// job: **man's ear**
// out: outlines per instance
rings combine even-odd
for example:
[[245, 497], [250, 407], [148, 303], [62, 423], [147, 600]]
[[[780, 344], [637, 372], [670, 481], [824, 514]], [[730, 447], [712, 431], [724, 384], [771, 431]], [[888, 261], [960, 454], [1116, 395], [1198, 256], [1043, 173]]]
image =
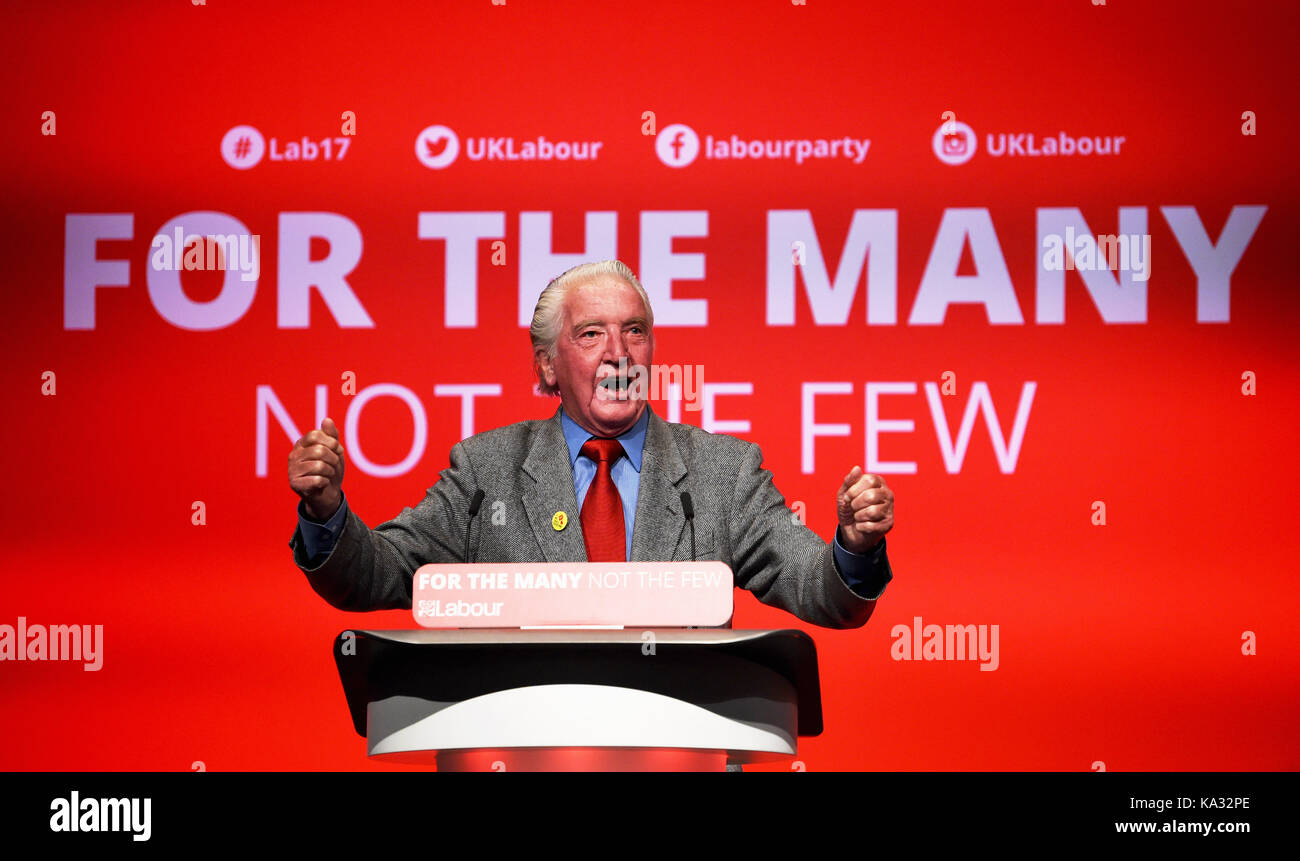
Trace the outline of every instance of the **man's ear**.
[[556, 375], [553, 362], [545, 349], [538, 349], [535, 353], [535, 359], [537, 366], [541, 369], [543, 378], [549, 386], [554, 387], [556, 384]]

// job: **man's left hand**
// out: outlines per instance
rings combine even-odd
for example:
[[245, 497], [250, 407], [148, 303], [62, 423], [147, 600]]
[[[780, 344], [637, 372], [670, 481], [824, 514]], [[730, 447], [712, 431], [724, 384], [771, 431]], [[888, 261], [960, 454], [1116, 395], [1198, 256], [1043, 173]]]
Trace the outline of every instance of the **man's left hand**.
[[837, 494], [838, 535], [841, 545], [850, 552], [864, 554], [876, 546], [892, 528], [894, 523], [894, 495], [880, 475], [865, 473], [859, 466], [855, 466], [845, 479]]

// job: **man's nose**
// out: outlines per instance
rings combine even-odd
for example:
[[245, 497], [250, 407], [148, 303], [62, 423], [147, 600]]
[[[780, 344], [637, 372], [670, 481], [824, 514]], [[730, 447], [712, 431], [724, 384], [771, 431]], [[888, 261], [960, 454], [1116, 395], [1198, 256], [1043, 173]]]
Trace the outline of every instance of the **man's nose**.
[[615, 364], [619, 363], [620, 359], [630, 358], [630, 354], [626, 341], [626, 337], [624, 333], [620, 331], [612, 334], [607, 340], [607, 347], [603, 359], [611, 362]]

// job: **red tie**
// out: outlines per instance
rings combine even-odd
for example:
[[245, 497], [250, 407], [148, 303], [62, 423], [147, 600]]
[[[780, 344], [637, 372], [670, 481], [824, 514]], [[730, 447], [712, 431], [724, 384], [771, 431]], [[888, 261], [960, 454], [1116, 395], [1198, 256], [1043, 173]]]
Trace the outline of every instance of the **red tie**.
[[626, 453], [618, 439], [592, 438], [582, 446], [580, 453], [597, 463], [596, 475], [588, 489], [581, 511], [581, 524], [589, 562], [626, 561], [625, 524], [622, 501], [611, 474], [612, 465]]

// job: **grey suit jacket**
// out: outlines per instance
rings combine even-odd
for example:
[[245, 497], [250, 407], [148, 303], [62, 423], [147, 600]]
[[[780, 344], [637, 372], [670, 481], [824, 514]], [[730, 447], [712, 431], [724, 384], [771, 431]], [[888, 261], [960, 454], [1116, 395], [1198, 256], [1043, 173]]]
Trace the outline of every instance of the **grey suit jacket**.
[[[300, 527], [290, 541], [295, 561], [315, 591], [336, 607], [347, 610], [411, 608], [413, 571], [425, 564], [462, 562], [470, 499], [479, 488], [486, 498], [471, 528], [471, 560], [499, 562], [586, 561], [571, 464], [558, 410], [552, 419], [525, 421], [471, 436], [452, 447], [449, 466], [414, 509], [405, 507], [396, 518], [371, 529], [349, 508], [344, 528], [331, 552], [314, 566], [306, 556]], [[629, 561], [690, 560], [690, 534], [679, 502], [682, 491], [689, 492], [695, 509], [696, 558], [721, 560], [733, 569], [737, 585], [750, 591], [762, 602], [788, 611], [809, 623], [832, 628], [855, 628], [867, 622], [876, 603], [851, 592], [836, 569], [830, 545], [797, 520], [774, 485], [758, 445], [684, 424], [670, 424], [652, 412], [648, 421]], [[568, 513], [568, 527], [558, 531], [551, 526], [556, 511]], [[888, 580], [893, 578], [886, 558], [881, 559]]]

